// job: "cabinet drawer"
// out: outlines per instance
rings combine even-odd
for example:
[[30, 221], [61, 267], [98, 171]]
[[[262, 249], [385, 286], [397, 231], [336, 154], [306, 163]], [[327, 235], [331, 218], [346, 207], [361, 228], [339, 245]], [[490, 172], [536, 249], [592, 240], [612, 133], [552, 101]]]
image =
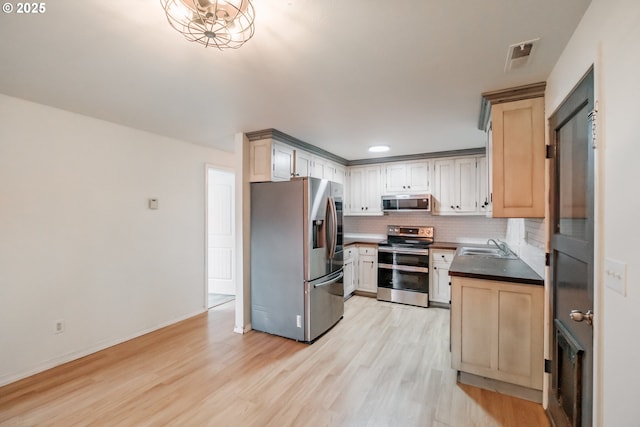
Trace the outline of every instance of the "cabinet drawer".
[[377, 249], [374, 247], [360, 246], [359, 249], [359, 254], [362, 255], [376, 255], [377, 253]]
[[344, 259], [348, 259], [352, 257], [357, 253], [357, 249], [352, 246], [351, 246], [344, 249]]
[[432, 258], [434, 263], [437, 262], [442, 262], [450, 264], [453, 260], [455, 252], [453, 251], [445, 251], [433, 250], [432, 253]]

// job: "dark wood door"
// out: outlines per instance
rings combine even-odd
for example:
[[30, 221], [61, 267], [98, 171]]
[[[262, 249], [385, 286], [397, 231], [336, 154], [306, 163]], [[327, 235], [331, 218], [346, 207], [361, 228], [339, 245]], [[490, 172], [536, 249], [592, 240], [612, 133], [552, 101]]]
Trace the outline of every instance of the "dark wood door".
[[595, 117], [593, 95], [593, 70], [591, 70], [579, 84], [550, 119], [549, 125], [552, 145], [551, 194], [551, 306], [553, 315], [552, 330], [553, 366], [549, 400], [549, 412], [556, 426], [592, 426], [593, 360], [593, 274], [594, 232], [593, 213], [594, 152], [593, 129]]

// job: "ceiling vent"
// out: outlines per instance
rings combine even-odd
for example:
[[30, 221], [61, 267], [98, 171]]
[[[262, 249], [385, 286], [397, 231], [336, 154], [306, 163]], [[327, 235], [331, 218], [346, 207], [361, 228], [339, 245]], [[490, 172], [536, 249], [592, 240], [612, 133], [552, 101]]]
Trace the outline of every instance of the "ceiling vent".
[[524, 68], [529, 62], [536, 48], [539, 38], [518, 43], [509, 46], [505, 66], [505, 73], [515, 69]]

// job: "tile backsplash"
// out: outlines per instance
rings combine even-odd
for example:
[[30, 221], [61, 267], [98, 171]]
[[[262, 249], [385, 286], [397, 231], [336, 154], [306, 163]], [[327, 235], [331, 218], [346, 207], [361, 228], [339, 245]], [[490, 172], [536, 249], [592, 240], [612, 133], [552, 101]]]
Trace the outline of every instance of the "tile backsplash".
[[511, 249], [515, 251], [521, 259], [525, 262], [538, 274], [544, 278], [545, 272], [545, 250], [546, 234], [545, 221], [542, 219], [509, 219], [507, 225], [506, 241]]
[[387, 235], [387, 225], [422, 226], [434, 226], [435, 241], [446, 242], [485, 243], [490, 238], [505, 239], [507, 228], [507, 219], [501, 219], [487, 218], [483, 216], [437, 216], [421, 213], [392, 213], [381, 216], [364, 217], [360, 216], [344, 216], [344, 232], [350, 234], [354, 233], [363, 234], [372, 234]]

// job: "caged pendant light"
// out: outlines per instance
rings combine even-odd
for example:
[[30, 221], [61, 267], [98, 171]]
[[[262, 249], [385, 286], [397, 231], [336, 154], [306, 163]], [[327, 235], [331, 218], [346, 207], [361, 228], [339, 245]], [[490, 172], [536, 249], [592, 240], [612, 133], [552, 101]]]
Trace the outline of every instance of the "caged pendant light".
[[184, 35], [187, 40], [200, 43], [207, 47], [216, 47], [220, 49], [238, 49], [254, 35], [254, 8], [251, 0], [160, 0], [171, 26]]

